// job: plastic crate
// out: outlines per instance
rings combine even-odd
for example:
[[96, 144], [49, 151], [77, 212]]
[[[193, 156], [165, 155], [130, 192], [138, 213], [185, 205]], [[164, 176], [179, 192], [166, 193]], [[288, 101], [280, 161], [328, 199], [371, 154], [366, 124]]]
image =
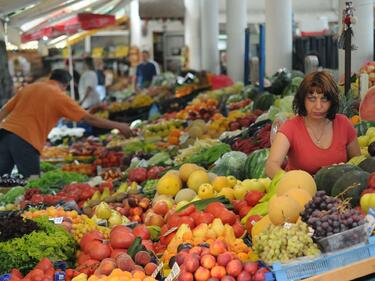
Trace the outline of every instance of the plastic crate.
[[316, 275], [341, 267], [375, 256], [375, 237], [369, 237], [369, 243], [347, 249], [325, 254], [317, 258], [285, 264], [275, 263], [272, 267], [277, 281], [285, 281], [298, 280], [310, 277]]
[[355, 246], [355, 245], [363, 243], [367, 243], [368, 239], [368, 234], [367, 230], [368, 226], [367, 224], [363, 224], [354, 228], [329, 236], [319, 240], [318, 243], [320, 246], [322, 251], [325, 253], [339, 250]]

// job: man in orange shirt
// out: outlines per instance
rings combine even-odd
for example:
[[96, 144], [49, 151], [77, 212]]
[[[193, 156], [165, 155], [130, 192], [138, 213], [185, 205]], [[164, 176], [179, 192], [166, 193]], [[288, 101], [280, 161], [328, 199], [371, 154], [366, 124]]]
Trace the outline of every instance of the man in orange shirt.
[[61, 69], [57, 69], [52, 72], [50, 80], [43, 82], [36, 82], [25, 87], [20, 91], [10, 100], [4, 106], [0, 111], [0, 175], [5, 174], [10, 174], [15, 164], [19, 172], [25, 177], [40, 174], [40, 154], [50, 131], [56, 124], [59, 119], [63, 117], [75, 121], [84, 121], [95, 127], [110, 129], [116, 128], [126, 137], [131, 136], [131, 131], [128, 124], [106, 120], [98, 117], [89, 113], [83, 109], [74, 101], [66, 95], [64, 91], [68, 85], [71, 78], [70, 74], [65, 70]]

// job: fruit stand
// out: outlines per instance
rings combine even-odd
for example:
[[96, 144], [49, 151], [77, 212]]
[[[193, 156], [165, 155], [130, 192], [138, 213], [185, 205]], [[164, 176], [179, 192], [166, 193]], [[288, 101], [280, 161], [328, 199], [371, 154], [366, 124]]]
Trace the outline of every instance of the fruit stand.
[[[119, 120], [144, 119], [134, 127], [134, 137], [127, 139], [113, 132], [94, 137], [83, 134], [71, 136], [65, 135], [58, 141], [49, 141], [41, 156], [42, 173], [39, 178], [25, 179], [18, 175], [1, 175], [0, 185], [7, 189], [0, 196], [0, 280], [51, 281], [56, 279], [70, 281], [135, 281], [172, 280], [189, 281], [336, 280], [347, 280], [373, 274], [375, 264], [375, 240], [373, 235], [373, 224], [375, 213], [375, 124], [360, 117], [358, 108], [352, 107], [359, 96], [353, 90], [351, 98], [342, 96], [340, 112], [347, 115], [356, 127], [362, 155], [340, 164], [322, 168], [314, 176], [299, 170], [278, 173], [272, 180], [266, 177], [265, 168], [273, 135], [283, 121], [294, 116], [292, 108], [293, 96], [302, 80], [301, 73], [289, 73], [285, 72], [277, 73], [267, 93], [261, 93], [255, 86], [238, 83], [219, 89], [197, 88], [185, 96], [165, 100], [159, 104], [160, 115], [148, 120], [149, 109], [155, 101], [142, 93], [136, 93], [127, 101], [107, 105], [109, 119]], [[361, 107], [365, 112], [370, 106], [362, 103]], [[172, 101], [179, 103], [179, 107], [171, 107]]]

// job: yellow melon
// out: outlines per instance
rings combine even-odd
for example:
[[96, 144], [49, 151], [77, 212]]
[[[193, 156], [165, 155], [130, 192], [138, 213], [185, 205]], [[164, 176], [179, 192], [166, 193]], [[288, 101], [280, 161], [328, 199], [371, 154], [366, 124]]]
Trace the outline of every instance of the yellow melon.
[[190, 163], [186, 163], [182, 165], [179, 170], [179, 175], [182, 180], [186, 182], [191, 174], [195, 171], [201, 169], [198, 165]]
[[192, 172], [187, 181], [187, 186], [197, 192], [198, 192], [198, 190], [199, 186], [205, 183], [209, 183], [209, 177], [207, 172], [203, 170], [200, 169], [193, 172]]
[[283, 195], [289, 190], [296, 188], [303, 189], [307, 191], [311, 196], [314, 196], [317, 190], [316, 184], [312, 176], [308, 173], [304, 171], [300, 170], [292, 170], [285, 173], [280, 180], [277, 186], [277, 190], [276, 191], [278, 196]]
[[272, 225], [272, 223], [269, 217], [269, 215], [267, 215], [263, 217], [263, 218], [256, 222], [254, 226], [252, 227], [251, 234], [253, 240], [254, 242], [254, 238], [261, 233], [271, 225]]
[[160, 194], [168, 195], [172, 195], [172, 196], [176, 195], [181, 188], [182, 184], [181, 180], [178, 175], [177, 175], [173, 173], [167, 173], [161, 178], [160, 179], [157, 184], [157, 192]]
[[280, 225], [286, 223], [284, 222], [295, 223], [299, 216], [300, 211], [300, 207], [299, 203], [290, 197], [284, 196], [280, 196], [278, 197], [276, 196], [270, 199], [269, 206], [269, 210], [268, 214], [271, 221], [274, 225]]
[[290, 197], [299, 203], [300, 207], [300, 211], [302, 211], [303, 210], [305, 205], [312, 199], [312, 195], [311, 197], [310, 193], [303, 189], [295, 188], [287, 191], [284, 195], [285, 196]]

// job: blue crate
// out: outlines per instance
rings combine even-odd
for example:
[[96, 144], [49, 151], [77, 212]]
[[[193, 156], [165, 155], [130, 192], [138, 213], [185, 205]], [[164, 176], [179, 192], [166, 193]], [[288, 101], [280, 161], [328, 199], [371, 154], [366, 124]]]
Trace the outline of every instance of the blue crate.
[[370, 236], [368, 244], [362, 244], [357, 246], [327, 254], [325, 254], [317, 258], [288, 264], [275, 263], [272, 267], [277, 281], [289, 281], [303, 279], [316, 275], [341, 267], [375, 256], [375, 236]]

